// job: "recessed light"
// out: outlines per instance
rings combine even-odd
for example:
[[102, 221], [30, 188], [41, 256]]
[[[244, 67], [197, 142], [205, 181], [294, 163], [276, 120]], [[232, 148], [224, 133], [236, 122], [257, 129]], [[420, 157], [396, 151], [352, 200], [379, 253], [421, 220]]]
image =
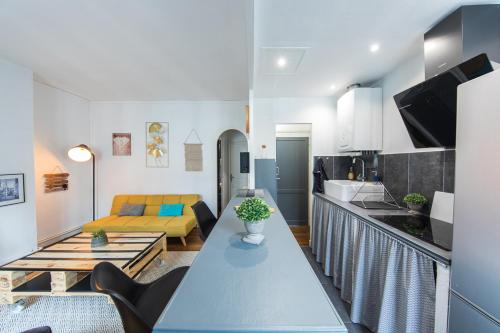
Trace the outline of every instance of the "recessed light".
[[336, 88], [336, 86], [332, 84], [330, 87], [330, 90], [335, 90]]
[[286, 67], [287, 63], [287, 59], [283, 57], [279, 57], [276, 62], [278, 67], [282, 68]]
[[377, 43], [375, 43], [370, 46], [370, 51], [373, 53], [377, 52], [380, 48], [380, 45]]

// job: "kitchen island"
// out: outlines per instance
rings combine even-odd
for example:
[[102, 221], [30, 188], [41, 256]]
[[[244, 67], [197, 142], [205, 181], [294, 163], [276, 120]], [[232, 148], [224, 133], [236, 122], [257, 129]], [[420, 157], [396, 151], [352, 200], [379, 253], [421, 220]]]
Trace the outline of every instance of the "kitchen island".
[[233, 207], [240, 204], [243, 199], [236, 197], [231, 200], [183, 280], [156, 324], [153, 332], [348, 332], [290, 230], [287, 224], [270, 195], [266, 191], [264, 199], [275, 211], [266, 222], [264, 233], [266, 238], [260, 246], [243, 243], [241, 239], [245, 232], [244, 224], [237, 218]]
[[368, 210], [323, 194], [314, 194], [311, 234], [311, 246], [318, 262], [322, 263], [324, 274], [332, 277], [333, 285], [339, 289], [342, 299], [351, 304], [351, 320], [380, 333], [406, 332], [435, 333], [447, 332], [447, 322], [450, 252], [404, 232], [378, 220], [371, 216], [384, 215], [408, 215], [408, 211], [380, 210]]

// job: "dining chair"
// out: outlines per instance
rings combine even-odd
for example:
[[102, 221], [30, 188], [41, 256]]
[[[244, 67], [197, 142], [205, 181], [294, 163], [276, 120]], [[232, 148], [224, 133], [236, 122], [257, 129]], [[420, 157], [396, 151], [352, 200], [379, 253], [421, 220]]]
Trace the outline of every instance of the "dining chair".
[[111, 297], [119, 313], [126, 333], [130, 332], [139, 333], [151, 332], [156, 322], [186, 273], [189, 267], [185, 266], [174, 269], [158, 279], [150, 283], [146, 284], [139, 283], [135, 281], [114, 265], [108, 262], [102, 262], [95, 266], [91, 275], [91, 287], [93, 291], [105, 294]]
[[217, 219], [210, 210], [204, 201], [199, 201], [191, 206], [193, 210], [196, 217], [198, 227], [200, 230], [200, 236], [204, 242], [206, 240], [211, 232], [217, 221]]

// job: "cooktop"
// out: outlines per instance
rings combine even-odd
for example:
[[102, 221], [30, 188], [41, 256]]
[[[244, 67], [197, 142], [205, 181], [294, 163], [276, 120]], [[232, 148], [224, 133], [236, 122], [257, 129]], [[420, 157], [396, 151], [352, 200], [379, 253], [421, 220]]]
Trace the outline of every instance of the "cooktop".
[[368, 215], [377, 220], [400, 230], [433, 245], [448, 251], [452, 250], [453, 225], [449, 223], [440, 220], [434, 219], [424, 215]]

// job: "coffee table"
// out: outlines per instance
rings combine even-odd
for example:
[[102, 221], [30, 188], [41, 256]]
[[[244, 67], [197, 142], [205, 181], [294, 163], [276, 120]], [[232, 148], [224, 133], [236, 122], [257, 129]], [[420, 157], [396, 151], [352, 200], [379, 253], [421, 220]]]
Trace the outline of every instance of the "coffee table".
[[20, 299], [30, 296], [88, 296], [103, 295], [92, 292], [90, 286], [90, 275], [95, 265], [106, 260], [118, 267], [130, 277], [135, 277], [159, 255], [164, 255], [167, 250], [167, 241], [166, 234], [161, 232], [111, 232], [107, 233], [109, 244], [96, 248], [91, 248], [90, 244], [92, 235], [88, 233], [81, 233], [58, 242], [17, 260], [0, 267], [0, 304], [11, 304]]

